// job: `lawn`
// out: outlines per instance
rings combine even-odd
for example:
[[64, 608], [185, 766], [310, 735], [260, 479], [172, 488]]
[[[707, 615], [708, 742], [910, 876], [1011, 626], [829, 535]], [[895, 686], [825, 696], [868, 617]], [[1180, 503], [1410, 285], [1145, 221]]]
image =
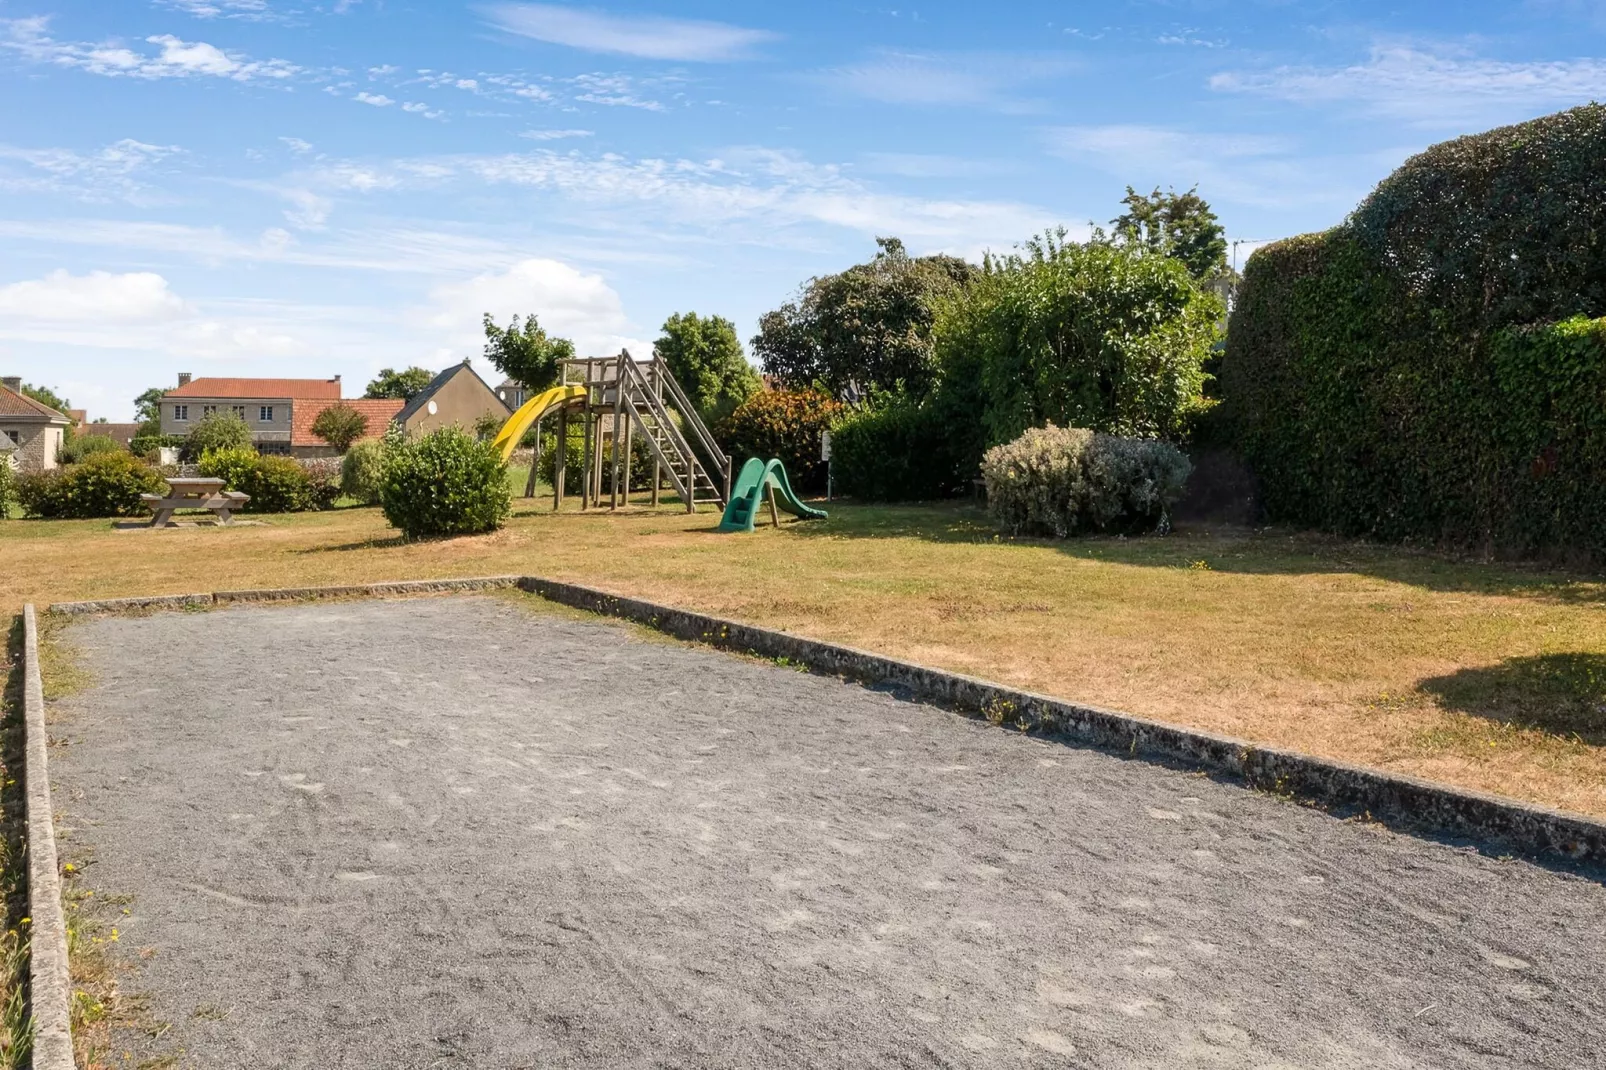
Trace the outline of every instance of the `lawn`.
[[108, 521], [0, 521], [0, 608], [104, 596], [504, 573], [540, 574], [724, 615], [1163, 720], [1606, 817], [1606, 582], [1581, 574], [1474, 562], [1289, 532], [1186, 528], [1164, 538], [1078, 540], [1064, 543], [998, 537], [979, 510], [967, 505], [876, 507], [833, 503], [831, 519], [738, 535], [717, 535], [711, 511], [691, 516], [668, 509], [550, 513], [549, 501], [518, 501], [507, 529], [482, 537], [404, 545], [372, 507], [268, 518], [267, 527], [116, 532]]

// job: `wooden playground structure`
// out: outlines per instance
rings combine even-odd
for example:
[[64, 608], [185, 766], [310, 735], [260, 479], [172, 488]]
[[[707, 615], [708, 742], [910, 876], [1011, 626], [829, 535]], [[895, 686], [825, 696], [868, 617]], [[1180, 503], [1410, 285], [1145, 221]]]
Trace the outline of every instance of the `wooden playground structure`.
[[705, 503], [725, 508], [730, 492], [733, 459], [724, 453], [663, 361], [655, 354], [647, 361], [636, 361], [623, 349], [617, 356], [571, 359], [562, 363], [559, 386], [535, 396], [514, 414], [497, 438], [507, 456], [532, 426], [535, 431], [535, 449], [525, 495], [532, 498], [541, 458], [541, 427], [549, 417], [555, 421], [556, 443], [553, 479], [553, 509], [561, 508], [567, 479], [568, 441], [573, 420], [583, 427], [581, 509], [628, 505], [634, 442], [639, 435], [651, 453], [650, 504], [657, 508], [667, 483], [689, 514]]

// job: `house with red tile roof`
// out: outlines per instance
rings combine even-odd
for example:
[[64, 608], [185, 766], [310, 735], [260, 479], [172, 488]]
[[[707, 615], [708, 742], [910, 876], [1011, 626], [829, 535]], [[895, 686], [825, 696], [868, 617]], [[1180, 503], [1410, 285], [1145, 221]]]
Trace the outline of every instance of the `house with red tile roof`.
[[51, 470], [58, 466], [58, 453], [64, 440], [65, 432], [72, 422], [68, 416], [23, 394], [21, 377], [0, 377], [0, 463], [11, 464], [23, 471]]
[[250, 426], [253, 444], [259, 452], [308, 456], [333, 456], [335, 451], [312, 433], [311, 428], [318, 414], [331, 405], [344, 402], [369, 418], [367, 437], [379, 437], [404, 403], [396, 399], [342, 399], [340, 375], [329, 379], [262, 379], [223, 377], [193, 377], [188, 373], [180, 373], [178, 387], [164, 394], [160, 406], [162, 434], [182, 436], [209, 414], [232, 411]]

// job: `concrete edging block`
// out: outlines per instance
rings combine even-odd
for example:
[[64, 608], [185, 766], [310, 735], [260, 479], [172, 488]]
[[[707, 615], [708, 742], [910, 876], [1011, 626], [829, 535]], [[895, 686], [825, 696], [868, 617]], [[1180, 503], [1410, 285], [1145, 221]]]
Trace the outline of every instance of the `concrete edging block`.
[[1339, 810], [1363, 812], [1387, 824], [1411, 831], [1431, 831], [1503, 843], [1523, 854], [1599, 864], [1606, 862], [1606, 824], [1590, 818], [1289, 751], [1276, 749], [1032, 693], [843, 646], [616, 595], [580, 585], [525, 576], [520, 588], [558, 603], [643, 624], [675, 637], [731, 650], [794, 661], [814, 671], [902, 689], [914, 697], [940, 705], [983, 714], [995, 722], [1153, 760], [1176, 762], [1232, 776], [1250, 785]]
[[75, 1070], [70, 1024], [71, 991], [61, 877], [58, 865], [47, 763], [48, 737], [44, 717], [44, 698], [39, 664], [37, 622], [33, 604], [24, 606], [24, 667], [25, 781], [30, 929], [30, 1003], [33, 1028], [32, 1067], [36, 1070]]

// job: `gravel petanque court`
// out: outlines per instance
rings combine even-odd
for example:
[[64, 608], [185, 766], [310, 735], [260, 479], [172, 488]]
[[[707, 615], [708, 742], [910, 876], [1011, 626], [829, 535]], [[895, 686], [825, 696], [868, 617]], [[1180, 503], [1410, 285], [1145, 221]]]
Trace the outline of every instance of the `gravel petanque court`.
[[91, 859], [79, 883], [119, 903], [121, 986], [171, 1029], [118, 1031], [117, 1059], [183, 1052], [177, 1065], [204, 1068], [1308, 1067], [1600, 1067], [1606, 1062], [1606, 891], [1599, 882], [1388, 832], [1189, 773], [1035, 739], [854, 685], [687, 645], [513, 597], [448, 597], [248, 607], [81, 620], [61, 633], [93, 685], [53, 706], [51, 768], [66, 856]]

